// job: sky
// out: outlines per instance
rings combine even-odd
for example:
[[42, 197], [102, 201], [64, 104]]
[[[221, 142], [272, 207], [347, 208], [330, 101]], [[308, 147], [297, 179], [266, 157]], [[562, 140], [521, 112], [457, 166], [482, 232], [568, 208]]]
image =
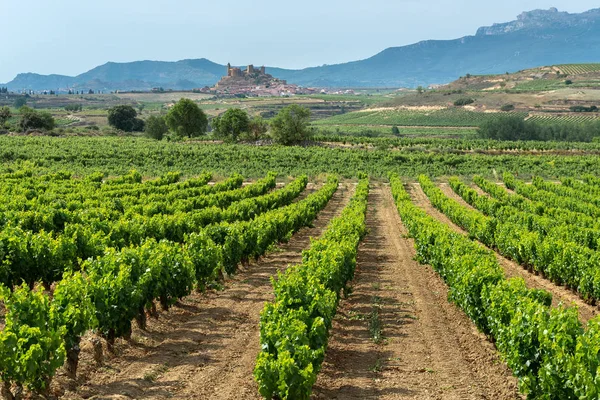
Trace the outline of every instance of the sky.
[[0, 0], [0, 25], [3, 37], [0, 59], [0, 82], [9, 82], [19, 73], [30, 72], [45, 74], [77, 75], [109, 61], [124, 62], [143, 60], [173, 61], [191, 58], [206, 58], [222, 64], [244, 65], [249, 64], [288, 68], [299, 68], [352, 61], [369, 57], [388, 47], [405, 45], [428, 39], [452, 39], [475, 34], [478, 27], [513, 20], [523, 11], [556, 7], [561, 11], [580, 12], [599, 7], [597, 0], [558, 0], [548, 1], [506, 0], [495, 2], [476, 0], [370, 0], [366, 1], [318, 0], [289, 1], [275, 0], [223, 0], [217, 1], [195, 0], [106, 0], [99, 1], [79, 0]]

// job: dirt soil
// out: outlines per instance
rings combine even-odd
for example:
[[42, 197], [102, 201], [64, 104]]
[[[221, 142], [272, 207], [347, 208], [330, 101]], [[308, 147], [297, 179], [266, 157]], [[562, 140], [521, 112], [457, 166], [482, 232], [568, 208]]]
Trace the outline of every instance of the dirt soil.
[[121, 341], [117, 342], [117, 354], [107, 359], [102, 367], [94, 367], [89, 359], [89, 345], [84, 343], [80, 379], [81, 385], [73, 391], [69, 391], [61, 398], [70, 399], [215, 399], [260, 399], [252, 374], [259, 349], [259, 317], [265, 302], [272, 300], [271, 277], [291, 264], [300, 263], [302, 250], [309, 246], [311, 237], [319, 237], [332, 217], [339, 214], [350, 198], [354, 189], [353, 184], [341, 184], [339, 189], [314, 222], [314, 226], [300, 230], [291, 240], [259, 260], [241, 269], [239, 273], [224, 284], [224, 290], [190, 295], [169, 311], [161, 314], [158, 320], [149, 319], [146, 332], [135, 328], [130, 342]]
[[[314, 399], [519, 399], [517, 382], [499, 356], [493, 345], [479, 332], [463, 312], [447, 300], [448, 288], [439, 276], [428, 266], [422, 266], [415, 261], [414, 242], [408, 238], [395, 208], [389, 187], [384, 185], [374, 185], [369, 197], [367, 220], [369, 232], [358, 251], [356, 276], [352, 284], [352, 294], [341, 302], [332, 330], [326, 358], [314, 389]], [[374, 340], [379, 330], [382, 338], [378, 343]]]
[[[557, 306], [561, 303], [567, 305], [574, 305], [578, 307], [579, 317], [582, 322], [585, 323], [598, 314], [598, 308], [585, 303], [576, 293], [562, 286], [556, 285], [542, 276], [532, 273], [517, 263], [494, 252], [499, 263], [504, 269], [507, 278], [518, 277], [522, 277], [528, 287], [538, 289], [543, 289], [549, 292], [553, 295], [553, 306]], [[464, 206], [470, 209], [475, 209], [456, 194], [448, 184], [442, 183], [440, 187], [444, 194], [460, 203]], [[431, 209], [435, 210], [438, 218], [441, 213], [431, 205], [428, 199], [427, 200], [429, 205], [427, 211], [433, 216]], [[451, 222], [447, 217], [443, 216], [445, 218], [444, 222], [450, 224], [461, 232], [466, 233], [459, 227]], [[418, 190], [426, 197], [419, 186]], [[417, 191], [416, 186], [413, 190]]]

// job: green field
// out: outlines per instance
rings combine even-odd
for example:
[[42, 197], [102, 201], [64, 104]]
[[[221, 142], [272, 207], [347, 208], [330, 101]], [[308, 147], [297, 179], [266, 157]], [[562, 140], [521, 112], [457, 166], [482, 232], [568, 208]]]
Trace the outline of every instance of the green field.
[[530, 116], [527, 120], [530, 121], [545, 123], [582, 123], [598, 121], [600, 120], [600, 116], [599, 113], [581, 113], [559, 114], [535, 114]]
[[[367, 110], [339, 115], [317, 121], [314, 125], [377, 125], [400, 126], [429, 126], [452, 127], [475, 127], [484, 122], [495, 119], [502, 115], [506, 115], [506, 113], [487, 113], [471, 111], [460, 108], [451, 108], [453, 107], [439, 110], [425, 111], [414, 109], [391, 109]], [[519, 115], [525, 119], [526, 113], [516, 113], [514, 112], [510, 115]]]

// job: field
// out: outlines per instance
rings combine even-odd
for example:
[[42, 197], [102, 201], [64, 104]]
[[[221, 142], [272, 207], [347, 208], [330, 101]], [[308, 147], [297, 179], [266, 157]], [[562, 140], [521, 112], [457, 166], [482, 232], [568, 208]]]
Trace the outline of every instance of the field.
[[[476, 127], [488, 120], [496, 118], [502, 113], [486, 113], [466, 110], [461, 108], [455, 108], [433, 107], [430, 110], [425, 107], [421, 109], [416, 108], [408, 109], [381, 108], [372, 110], [368, 109], [362, 111], [340, 115], [317, 121], [315, 125], [364, 125], [369, 126], [373, 125], [402, 126], [429, 126], [452, 127]], [[526, 116], [526, 114], [516, 113], [519, 115]]]
[[597, 121], [600, 119], [600, 115], [596, 113], [582, 113], [560, 114], [541, 113], [531, 115], [527, 120], [546, 123], [557, 123], [555, 122], [564, 123], [583, 123]]
[[[529, 155], [525, 141], [515, 154], [433, 153], [433, 147], [458, 149], [470, 142], [464, 139], [397, 139], [397, 151], [363, 148], [293, 148], [195, 143], [160, 143], [138, 138], [47, 138], [3, 137], [0, 182], [4, 196], [0, 283], [3, 287], [0, 326], [1, 343], [19, 342], [13, 351], [1, 353], [0, 373], [7, 391], [25, 390], [56, 395], [66, 399], [129, 397], [134, 398], [370, 398], [476, 398], [519, 399], [520, 394], [545, 396], [548, 370], [564, 398], [595, 389], [580, 382], [595, 376], [594, 360], [584, 356], [598, 346], [596, 308], [590, 305], [600, 298], [594, 279], [599, 239], [600, 181], [594, 143], [579, 149], [580, 154]], [[500, 143], [472, 140], [471, 148], [500, 148]], [[546, 143], [548, 151], [565, 151], [564, 143]], [[30, 362], [42, 366], [20, 375], [19, 369]], [[550, 180], [521, 178], [531, 174], [549, 176]], [[41, 343], [34, 354], [28, 350], [33, 343]], [[563, 308], [559, 304], [576, 304], [579, 308]]]
[[[469, 78], [445, 89], [327, 94], [281, 98], [216, 98], [190, 93], [135, 93], [80, 96], [36, 96], [29, 105], [52, 112], [59, 127], [50, 133], [3, 133], [0, 143], [0, 397], [8, 399], [301, 399], [599, 399], [600, 299], [600, 142], [479, 140], [477, 126], [506, 113], [546, 124], [594, 122], [597, 113], [570, 113], [571, 105], [595, 105], [600, 93], [583, 88], [583, 77], [564, 89], [564, 78], [529, 80], [529, 71], [514, 76], [515, 88], [484, 90], [497, 76]], [[143, 118], [163, 113], [182, 95], [190, 97], [212, 118], [235, 106], [268, 119], [290, 103], [311, 108], [313, 136], [301, 146], [277, 146], [266, 140], [231, 145], [213, 138], [153, 140], [107, 127], [107, 107], [124, 103], [135, 106]], [[84, 110], [70, 114], [63, 106], [81, 100]], [[474, 105], [455, 108], [453, 101], [472, 96]], [[591, 66], [558, 66], [582, 74]], [[516, 106], [510, 113], [498, 111], [506, 103]], [[20, 115], [14, 108], [10, 124], [15, 125]]]
[[560, 72], [564, 74], [571, 75], [583, 74], [593, 72], [600, 72], [600, 64], [591, 64], [570, 64], [556, 65], [555, 68], [559, 69]]

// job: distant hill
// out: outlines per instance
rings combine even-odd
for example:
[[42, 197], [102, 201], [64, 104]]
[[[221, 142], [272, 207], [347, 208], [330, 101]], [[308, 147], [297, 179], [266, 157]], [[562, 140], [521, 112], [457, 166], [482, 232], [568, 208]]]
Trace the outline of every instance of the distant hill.
[[[577, 14], [561, 12], [553, 8], [522, 13], [515, 21], [480, 28], [475, 35], [453, 40], [429, 40], [406, 46], [389, 48], [368, 59], [341, 64], [294, 70], [267, 67], [267, 72], [278, 78], [304, 86], [329, 87], [409, 87], [450, 82], [466, 74], [494, 74], [516, 71], [543, 65], [600, 62], [600, 8]], [[72, 87], [112, 90], [145, 90], [158, 86], [175, 89], [186, 89], [214, 85], [224, 73], [226, 67], [204, 59], [173, 62], [144, 61], [128, 63], [107, 63], [75, 77], [55, 75], [20, 74], [6, 85], [12, 90], [29, 89], [39, 90]]]

